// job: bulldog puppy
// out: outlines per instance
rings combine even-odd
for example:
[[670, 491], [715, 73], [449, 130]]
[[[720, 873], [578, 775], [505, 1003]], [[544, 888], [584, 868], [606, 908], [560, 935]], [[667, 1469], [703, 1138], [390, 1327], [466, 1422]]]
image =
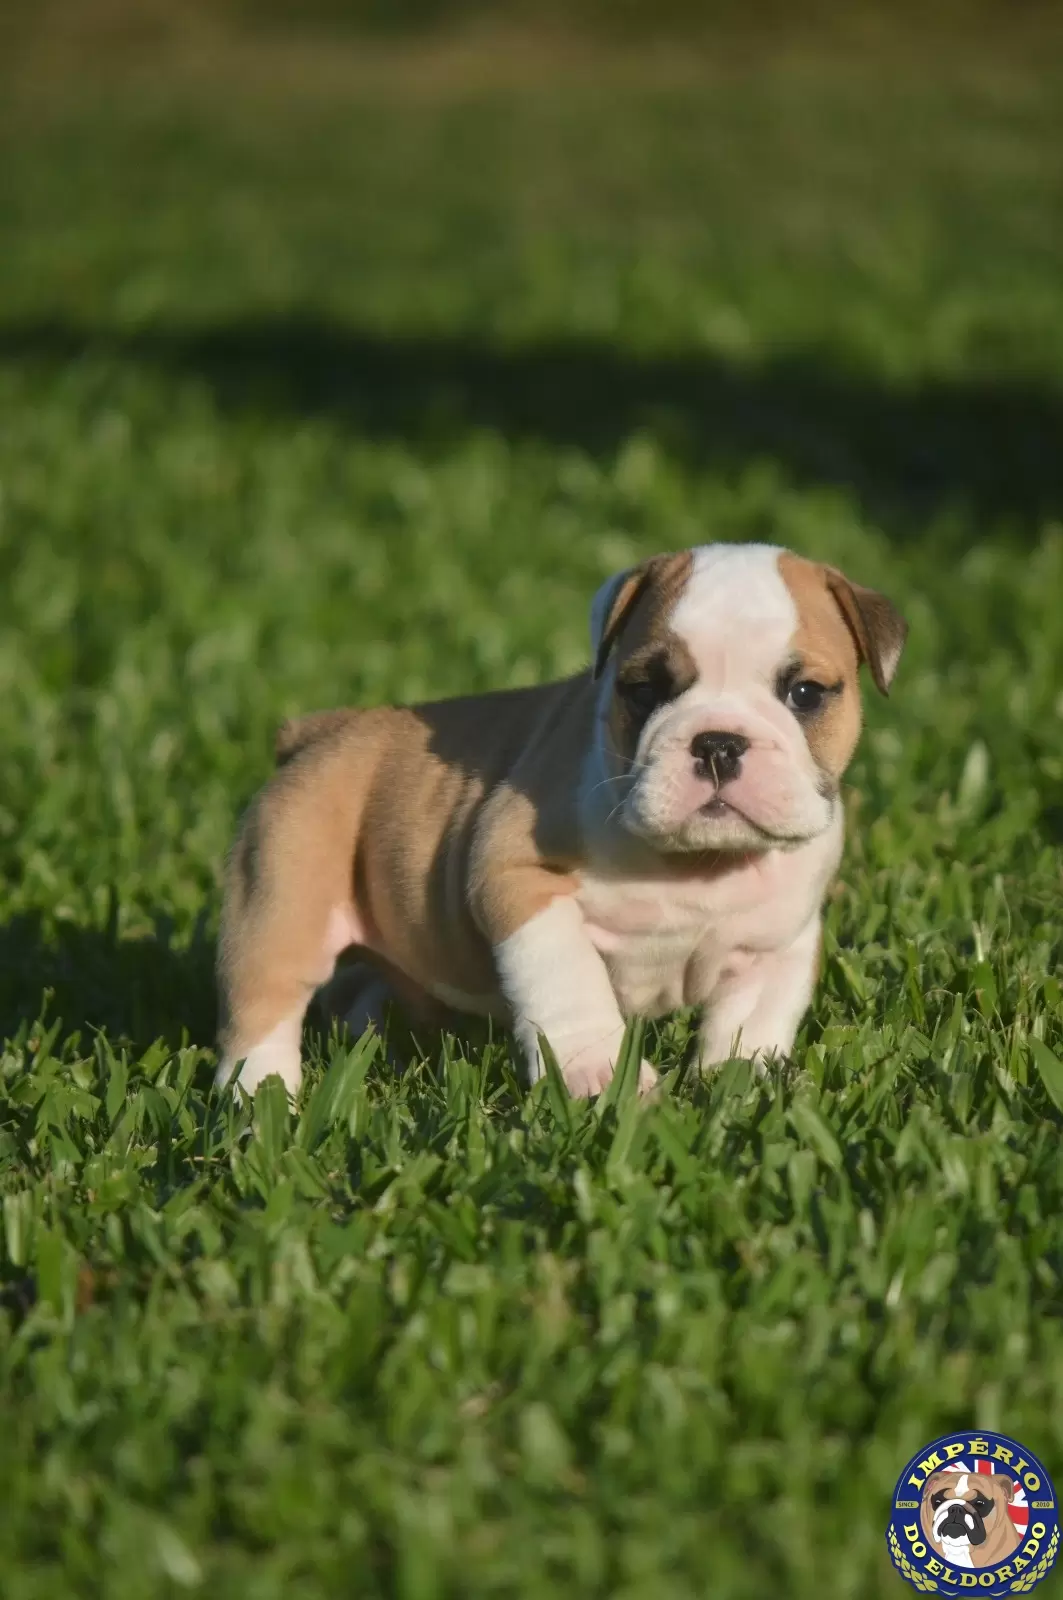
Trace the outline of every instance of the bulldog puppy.
[[980, 1474], [943, 1470], [929, 1478], [923, 1488], [920, 1515], [921, 1524], [928, 1543], [954, 1567], [984, 1568], [1002, 1561], [1020, 1547], [1021, 1537], [1006, 1508], [1014, 1498], [1015, 1482], [1008, 1474]]
[[[573, 1096], [595, 1095], [609, 1083], [627, 1019], [699, 1005], [701, 1064], [788, 1054], [817, 979], [821, 905], [842, 850], [843, 814], [838, 787], [862, 726], [857, 667], [865, 662], [880, 692], [888, 692], [907, 629], [891, 602], [830, 568], [769, 545], [709, 545], [650, 559], [604, 583], [592, 604], [593, 667], [559, 683], [409, 707], [327, 711], [287, 724], [278, 737], [279, 768], [244, 817], [227, 869], [219, 955], [221, 1082], [241, 1063], [244, 1091], [276, 1072], [293, 1094], [300, 1081], [300, 1033], [307, 1004], [351, 946], [373, 966], [372, 983], [349, 991], [351, 1027], [359, 1033], [392, 996], [414, 1017], [444, 1008], [494, 1018], [512, 1028], [533, 1081], [543, 1070], [539, 1035], [546, 1037]], [[643, 1089], [655, 1081], [648, 1062], [640, 1073]]]

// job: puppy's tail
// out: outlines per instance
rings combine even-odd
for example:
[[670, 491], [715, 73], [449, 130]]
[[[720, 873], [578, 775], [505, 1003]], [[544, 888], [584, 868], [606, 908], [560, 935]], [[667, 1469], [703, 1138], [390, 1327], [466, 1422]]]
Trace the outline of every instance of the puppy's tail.
[[336, 731], [349, 721], [352, 713], [348, 710], [334, 710], [314, 713], [286, 720], [279, 728], [275, 737], [275, 758], [278, 768], [286, 765], [290, 760], [319, 739]]

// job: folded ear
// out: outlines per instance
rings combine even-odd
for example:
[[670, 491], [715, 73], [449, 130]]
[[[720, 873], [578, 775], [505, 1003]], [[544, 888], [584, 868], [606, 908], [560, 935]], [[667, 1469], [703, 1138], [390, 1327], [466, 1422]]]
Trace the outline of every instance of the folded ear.
[[896, 672], [908, 632], [908, 625], [892, 603], [882, 594], [852, 583], [837, 569], [825, 567], [827, 584], [854, 638], [860, 659], [867, 664], [875, 684], [881, 693], [886, 695]]
[[937, 1481], [941, 1475], [937, 1473], [925, 1483], [922, 1490], [919, 1516], [922, 1529], [929, 1543], [939, 1550], [941, 1545], [935, 1545], [933, 1531], [934, 1509], [931, 1505], [931, 1496], [941, 1484]]
[[641, 563], [609, 578], [600, 586], [592, 601], [590, 621], [591, 641], [594, 656], [593, 677], [597, 679], [601, 676], [610, 654], [628, 616], [645, 584], [648, 563]]
[[992, 1484], [1009, 1503], [1013, 1500], [1016, 1488], [1015, 1480], [1008, 1474], [997, 1473], [992, 1475]]
[[594, 596], [591, 608], [591, 639], [594, 656], [593, 677], [600, 678], [610, 655], [640, 598], [652, 587], [666, 584], [678, 588], [686, 574], [691, 560], [689, 551], [655, 556], [606, 580]]

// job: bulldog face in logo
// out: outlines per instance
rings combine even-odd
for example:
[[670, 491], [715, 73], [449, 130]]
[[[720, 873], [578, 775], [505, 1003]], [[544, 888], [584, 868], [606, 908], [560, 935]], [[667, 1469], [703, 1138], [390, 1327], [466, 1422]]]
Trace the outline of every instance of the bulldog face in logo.
[[980, 1474], [945, 1470], [932, 1475], [923, 1486], [920, 1517], [924, 1533], [931, 1547], [954, 1567], [985, 1568], [1003, 1561], [1020, 1546], [1021, 1537], [1007, 1510], [1015, 1494], [1015, 1480], [1008, 1474]]

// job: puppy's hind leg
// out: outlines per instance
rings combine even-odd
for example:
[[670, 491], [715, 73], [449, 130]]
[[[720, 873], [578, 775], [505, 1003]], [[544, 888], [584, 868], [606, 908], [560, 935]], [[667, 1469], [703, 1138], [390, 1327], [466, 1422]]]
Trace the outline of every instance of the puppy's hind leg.
[[350, 1040], [356, 1043], [371, 1027], [380, 1041], [383, 1058], [397, 1071], [403, 1063], [391, 1040], [392, 1025], [402, 1010], [400, 999], [386, 975], [365, 961], [357, 961], [349, 965], [339, 964], [332, 978], [316, 993], [313, 1013], [325, 1032], [334, 1026], [346, 1029]]
[[218, 960], [220, 1039], [219, 1085], [227, 1083], [242, 1060], [239, 1089], [252, 1095], [265, 1077], [276, 1072], [293, 1096], [301, 1083], [301, 1029], [304, 1012], [315, 990], [331, 976], [338, 952], [357, 940], [358, 930], [352, 902], [352, 846], [335, 811], [322, 813], [304, 773], [287, 767], [259, 794], [244, 818], [227, 865]]

